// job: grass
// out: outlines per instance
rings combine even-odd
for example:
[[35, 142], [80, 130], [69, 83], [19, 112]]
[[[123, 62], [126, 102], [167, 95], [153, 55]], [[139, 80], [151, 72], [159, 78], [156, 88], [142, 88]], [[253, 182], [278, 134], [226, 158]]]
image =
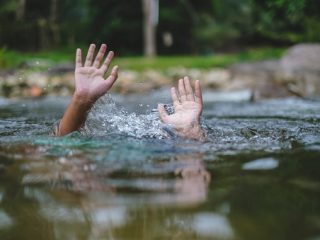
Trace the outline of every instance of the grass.
[[[139, 71], [152, 68], [152, 69], [163, 70], [167, 69], [171, 67], [182, 66], [188, 68], [192, 68], [207, 69], [215, 67], [225, 67], [234, 63], [256, 61], [279, 58], [284, 53], [285, 49], [281, 48], [255, 48], [232, 54], [218, 54], [207, 56], [192, 56], [188, 55], [184, 56], [160, 56], [153, 59], [149, 59], [142, 57], [121, 57], [115, 58], [114, 64], [118, 65], [123, 69], [129, 69]], [[48, 51], [29, 53], [22, 53], [10, 50], [2, 49], [0, 47], [0, 68], [7, 69], [14, 69], [19, 67], [26, 59], [33, 60], [37, 59], [48, 60], [53, 63], [66, 62], [74, 61], [74, 49], [61, 49], [53, 51]]]
[[74, 55], [71, 50], [67, 49], [62, 49], [55, 51], [32, 52], [27, 53], [23, 53], [15, 51], [3, 49], [0, 48], [0, 68], [4, 68], [11, 69], [18, 68], [27, 60], [44, 59], [54, 63], [64, 62], [68, 62], [73, 61], [73, 55]]

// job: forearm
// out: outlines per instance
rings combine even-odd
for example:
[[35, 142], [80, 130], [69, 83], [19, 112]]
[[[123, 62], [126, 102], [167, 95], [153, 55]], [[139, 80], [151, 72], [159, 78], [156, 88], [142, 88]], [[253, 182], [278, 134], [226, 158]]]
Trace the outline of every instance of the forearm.
[[94, 102], [78, 96], [74, 94], [71, 101], [60, 122], [59, 127], [57, 132], [57, 136], [63, 136], [72, 132], [75, 131], [79, 130], [84, 124], [87, 118], [87, 115], [92, 106]]

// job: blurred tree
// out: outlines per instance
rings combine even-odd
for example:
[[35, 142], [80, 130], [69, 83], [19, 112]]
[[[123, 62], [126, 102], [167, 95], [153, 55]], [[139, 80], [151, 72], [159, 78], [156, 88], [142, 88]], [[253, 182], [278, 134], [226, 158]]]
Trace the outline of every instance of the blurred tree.
[[279, 44], [283, 43], [288, 44], [301, 42], [320, 41], [319, 28], [320, 30], [320, 16], [318, 12], [320, 8], [320, 1], [316, 0], [269, 0], [267, 1], [254, 1], [254, 8], [256, 9], [254, 17], [256, 23], [255, 26], [256, 34], [267, 41]]
[[25, 14], [26, 0], [19, 0], [19, 3], [17, 7], [16, 15], [17, 20], [21, 20], [23, 19]]
[[198, 46], [200, 46], [200, 52], [209, 53], [217, 49], [232, 49], [240, 43], [249, 39], [253, 35], [252, 6], [252, 0], [240, 0], [236, 1], [230, 0], [210, 0], [204, 8], [198, 9], [200, 18], [200, 21], [193, 27], [193, 33]]
[[[183, 54], [193, 52], [193, 42], [192, 29], [194, 20], [194, 16], [190, 11], [189, 7], [193, 8], [193, 6], [186, 7], [185, 1], [177, 0], [174, 1], [170, 0], [160, 0], [160, 12], [158, 29], [157, 33], [158, 43], [158, 49], [161, 54]], [[164, 40], [169, 38], [169, 44]]]
[[156, 54], [156, 26], [158, 23], [158, 10], [159, 12], [158, 4], [158, 0], [142, 0], [144, 20], [144, 55], [148, 57], [154, 57]]
[[[289, 45], [301, 42], [315, 42], [320, 41], [320, 15], [318, 11], [320, 4], [320, 0], [208, 0], [204, 1], [194, 0], [160, 0], [159, 23], [157, 27], [156, 40], [158, 44], [157, 51], [161, 54], [177, 54], [196, 53], [209, 54], [213, 52], [235, 50], [247, 46], [270, 45], [276, 46], [283, 45]], [[93, 42], [99, 43], [106, 42], [120, 54], [131, 55], [142, 54], [144, 49], [143, 32], [143, 4], [145, 0], [67, 0], [0, 0], [0, 47], [5, 47], [21, 50], [35, 50], [53, 48], [86, 44]]]
[[248, 46], [264, 44], [273, 45], [289, 45], [301, 42], [311, 42], [320, 41], [320, 15], [317, 13], [320, 8], [320, 1], [316, 0], [242, 0], [235, 1], [230, 0], [211, 0], [203, 3], [192, 1], [200, 18], [197, 24], [193, 24], [193, 36], [200, 52], [207, 53], [217, 50], [232, 50], [244, 46]]
[[138, 54], [142, 54], [143, 50], [142, 25], [143, 18], [142, 9], [142, 4], [141, 0], [107, 0], [109, 1], [101, 0], [89, 0], [89, 17], [88, 26], [84, 37], [86, 42], [94, 42], [98, 43], [105, 42], [114, 49], [116, 49], [118, 54], [124, 54], [129, 55]]
[[66, 46], [75, 47], [76, 43], [78, 45], [84, 43], [88, 43], [89, 39], [89, 27], [90, 17], [89, 13], [90, 9], [89, 4], [89, 0], [73, 0], [63, 1], [59, 0], [59, 7], [57, 15], [58, 15], [57, 20], [60, 26], [60, 32], [61, 38], [60, 43]]
[[66, 1], [56, 0], [45, 1], [41, 0], [2, 0], [0, 7], [0, 46], [8, 46], [6, 47], [22, 50], [30, 50], [43, 49], [55, 47], [60, 47], [61, 45], [66, 43], [66, 41], [62, 41], [61, 33], [72, 32], [75, 30], [79, 31], [78, 27], [82, 22], [81, 14], [73, 14], [77, 11], [87, 7], [86, 0], [70, 0]]
[[58, 7], [58, 0], [51, 0], [50, 13], [50, 18], [49, 22], [50, 26], [50, 29], [52, 33], [52, 44], [54, 47], [59, 46], [60, 42], [60, 27], [58, 21], [57, 23]]

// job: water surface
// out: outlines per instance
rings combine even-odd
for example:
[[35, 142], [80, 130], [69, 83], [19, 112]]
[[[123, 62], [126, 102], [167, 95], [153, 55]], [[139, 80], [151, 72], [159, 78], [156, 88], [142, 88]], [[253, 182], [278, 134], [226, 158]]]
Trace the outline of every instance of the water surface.
[[[197, 239], [320, 239], [320, 102], [300, 99], [268, 100], [254, 103], [242, 102], [206, 102], [204, 111], [203, 122], [209, 141], [202, 143], [178, 139], [170, 129], [165, 130], [154, 110], [156, 102], [170, 103], [166, 90], [143, 96], [123, 96], [104, 97], [91, 112], [87, 124], [82, 130], [62, 138], [49, 135], [64, 111], [69, 99], [52, 97], [36, 100], [0, 100], [0, 239]], [[211, 94], [206, 92], [204, 101]]]

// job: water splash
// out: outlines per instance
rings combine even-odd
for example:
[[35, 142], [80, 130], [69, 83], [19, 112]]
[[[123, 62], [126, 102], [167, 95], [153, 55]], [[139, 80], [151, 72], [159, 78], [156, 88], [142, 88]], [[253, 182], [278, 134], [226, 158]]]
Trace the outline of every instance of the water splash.
[[137, 138], [153, 138], [162, 139], [168, 137], [168, 133], [164, 130], [163, 125], [158, 115], [156, 110], [152, 110], [146, 114], [142, 114], [130, 113], [123, 108], [117, 105], [111, 97], [111, 96], [107, 94], [101, 98], [97, 102], [92, 109], [89, 114], [85, 125], [80, 132], [86, 135], [93, 135], [98, 136], [116, 133], [134, 137]]

